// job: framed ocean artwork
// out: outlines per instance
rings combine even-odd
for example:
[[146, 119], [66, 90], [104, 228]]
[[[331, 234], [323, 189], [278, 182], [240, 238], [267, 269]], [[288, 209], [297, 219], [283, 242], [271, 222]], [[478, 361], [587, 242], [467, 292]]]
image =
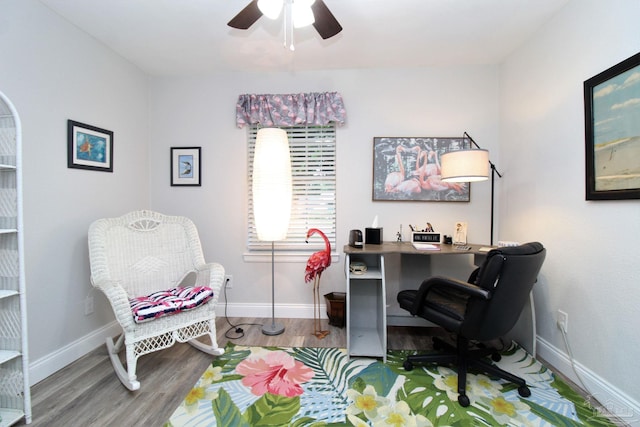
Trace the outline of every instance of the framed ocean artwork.
[[113, 153], [114, 133], [111, 131], [71, 120], [68, 120], [68, 168], [82, 169], [107, 172], [113, 172]]
[[640, 199], [640, 52], [591, 78], [584, 82], [585, 128], [586, 191], [586, 200]]

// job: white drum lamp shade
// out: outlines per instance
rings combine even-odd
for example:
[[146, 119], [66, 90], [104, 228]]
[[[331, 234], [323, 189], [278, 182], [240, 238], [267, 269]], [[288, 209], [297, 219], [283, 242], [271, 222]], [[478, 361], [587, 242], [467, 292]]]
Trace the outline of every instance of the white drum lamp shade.
[[442, 155], [441, 160], [441, 180], [447, 182], [474, 182], [487, 180], [489, 176], [489, 154], [488, 150], [480, 149], [467, 149], [448, 152]]

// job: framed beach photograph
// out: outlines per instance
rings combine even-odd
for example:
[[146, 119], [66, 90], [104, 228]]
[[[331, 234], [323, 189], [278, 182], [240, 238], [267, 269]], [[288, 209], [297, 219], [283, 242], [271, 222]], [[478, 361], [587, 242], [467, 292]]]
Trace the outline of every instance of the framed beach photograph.
[[588, 200], [640, 199], [640, 52], [614, 66], [589, 79], [584, 82], [585, 125], [586, 196]]
[[68, 168], [73, 168], [109, 172], [113, 172], [113, 132], [90, 125], [85, 124], [68, 119]]
[[454, 202], [470, 202], [470, 192], [469, 183], [447, 183], [441, 181], [440, 158], [445, 152], [469, 148], [469, 141], [460, 137], [373, 137], [373, 201], [431, 201]]
[[201, 186], [201, 147], [171, 147], [171, 186]]

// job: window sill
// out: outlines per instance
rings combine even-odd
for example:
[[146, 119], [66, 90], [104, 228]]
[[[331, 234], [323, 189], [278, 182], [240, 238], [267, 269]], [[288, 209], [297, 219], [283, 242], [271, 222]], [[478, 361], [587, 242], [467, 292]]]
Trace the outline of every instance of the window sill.
[[[282, 263], [289, 262], [293, 263], [306, 262], [314, 252], [281, 252], [275, 252], [274, 261]], [[272, 258], [272, 255], [270, 251], [257, 251], [253, 252], [245, 252], [242, 259], [246, 262], [271, 262]], [[332, 252], [331, 257], [332, 264], [336, 263], [340, 261], [340, 254], [336, 252]]]

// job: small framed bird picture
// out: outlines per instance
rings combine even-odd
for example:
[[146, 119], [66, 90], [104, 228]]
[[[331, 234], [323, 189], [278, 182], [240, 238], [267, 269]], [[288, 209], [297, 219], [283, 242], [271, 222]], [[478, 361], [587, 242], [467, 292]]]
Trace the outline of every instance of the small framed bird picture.
[[91, 170], [109, 172], [113, 172], [113, 140], [114, 132], [71, 120], [68, 120], [68, 168], [84, 169]]
[[201, 147], [171, 147], [171, 186], [201, 186]]

